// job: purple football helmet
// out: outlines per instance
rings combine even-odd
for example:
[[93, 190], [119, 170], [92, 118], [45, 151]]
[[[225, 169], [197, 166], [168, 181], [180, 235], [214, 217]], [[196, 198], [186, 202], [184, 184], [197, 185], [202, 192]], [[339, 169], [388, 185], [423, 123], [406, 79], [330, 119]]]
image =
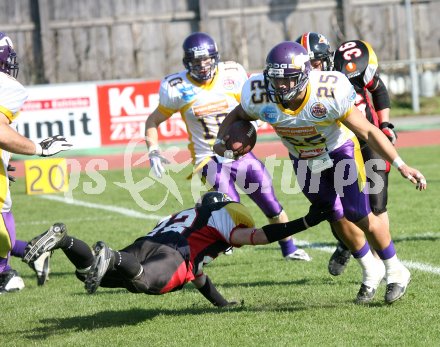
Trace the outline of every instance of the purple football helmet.
[[[307, 85], [311, 68], [309, 56], [305, 48], [301, 45], [295, 42], [285, 41], [273, 47], [267, 56], [266, 61], [266, 67], [263, 73], [264, 75], [266, 91], [271, 101], [276, 103], [280, 103], [284, 105], [288, 101], [295, 98]], [[282, 80], [287, 82], [282, 87], [278, 87], [277, 80]], [[292, 81], [296, 84], [292, 87], [290, 86]]]
[[184, 51], [183, 64], [191, 76], [198, 81], [204, 81], [209, 80], [214, 77], [217, 65], [219, 61], [219, 55], [216, 43], [208, 34], [197, 32], [188, 36], [184, 41], [182, 46]]
[[17, 56], [13, 48], [13, 44], [11, 39], [4, 33], [0, 31], [0, 72], [2, 72], [12, 76], [15, 78], [17, 77], [19, 69], [19, 65], [17, 61]]

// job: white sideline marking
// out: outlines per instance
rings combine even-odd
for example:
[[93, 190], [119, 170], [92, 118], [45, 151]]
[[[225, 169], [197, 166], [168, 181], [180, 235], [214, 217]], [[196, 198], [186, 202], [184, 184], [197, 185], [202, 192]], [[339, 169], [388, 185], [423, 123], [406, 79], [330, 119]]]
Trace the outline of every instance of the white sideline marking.
[[[50, 195], [41, 195], [40, 198], [51, 200], [73, 205], [84, 207], [104, 210], [121, 214], [129, 217], [159, 221], [164, 216], [147, 214], [126, 208], [109, 205], [105, 205], [77, 200], [67, 199], [63, 197]], [[411, 261], [406, 261], [402, 260], [402, 263], [409, 268], [437, 275], [440, 275], [440, 268], [427, 264]], [[336, 247], [320, 246], [316, 244], [307, 242], [308, 241], [295, 240], [296, 245], [315, 249], [329, 253], [333, 253], [335, 248]], [[110, 218], [104, 217], [102, 217], [108, 219]], [[423, 238], [426, 235], [422, 235]]]
[[[440, 275], [440, 268], [428, 264], [411, 261], [401, 260], [404, 265], [410, 269], [418, 270], [420, 271], [437, 275]], [[295, 245], [302, 247], [306, 247], [319, 250], [328, 253], [334, 253], [335, 247], [324, 246], [320, 246], [316, 244], [307, 242], [308, 241], [295, 240]], [[425, 237], [426, 234], [424, 234], [420, 237]], [[432, 236], [431, 232], [429, 235]]]
[[402, 261], [403, 264], [407, 267], [411, 269], [414, 269], [438, 275], [440, 275], [440, 268], [432, 266], [432, 265], [422, 263], [411, 261]]
[[68, 204], [73, 205], [84, 207], [104, 210], [121, 214], [126, 216], [131, 217], [142, 219], [155, 220], [157, 221], [164, 216], [150, 214], [146, 214], [127, 208], [110, 205], [105, 205], [93, 203], [88, 202], [74, 199], [67, 199], [63, 197], [50, 195], [41, 195], [40, 197], [44, 199], [56, 201]]

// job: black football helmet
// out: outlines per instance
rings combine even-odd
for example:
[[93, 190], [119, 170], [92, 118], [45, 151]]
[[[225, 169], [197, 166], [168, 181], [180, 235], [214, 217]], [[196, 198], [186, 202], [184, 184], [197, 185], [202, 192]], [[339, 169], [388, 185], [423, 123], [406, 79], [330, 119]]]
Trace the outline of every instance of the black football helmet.
[[[266, 91], [268, 96], [272, 102], [279, 103], [284, 105], [288, 101], [295, 98], [307, 85], [309, 78], [309, 74], [311, 70], [310, 59], [304, 47], [295, 42], [289, 41], [285, 41], [273, 47], [267, 56], [265, 69], [263, 73], [264, 77]], [[285, 84], [290, 86], [281, 88], [277, 87], [277, 79], [281, 79], [295, 82], [295, 86], [291, 87], [289, 82]]]
[[331, 71], [333, 68], [333, 52], [331, 51], [330, 44], [326, 37], [322, 34], [311, 32], [307, 32], [297, 38], [296, 42], [302, 45], [307, 51], [313, 66], [313, 60], [317, 60], [321, 61], [323, 71]]
[[347, 41], [341, 44], [339, 48], [335, 51], [334, 58], [334, 69], [341, 72], [346, 75], [354, 86], [359, 89], [363, 89], [370, 80], [377, 69], [373, 70], [369, 69], [370, 61], [375, 63], [377, 67], [377, 56], [369, 44], [364, 41], [358, 40], [353, 40], [351, 41]]
[[[199, 32], [197, 32], [188, 36], [184, 41], [182, 46], [184, 52], [183, 63], [189, 74], [198, 81], [204, 81], [209, 80], [214, 77], [219, 60], [219, 54], [216, 43], [212, 37], [207, 34]], [[211, 61], [209, 65], [204, 65], [200, 62], [207, 59], [211, 57]]]
[[223, 193], [215, 191], [211, 191], [204, 194], [199, 200], [196, 204], [196, 207], [205, 206], [220, 202], [224, 202], [231, 201], [233, 200], [225, 193]]
[[9, 75], [15, 78], [17, 77], [19, 69], [19, 65], [17, 61], [17, 57], [16, 53], [13, 48], [13, 44], [11, 39], [4, 33], [0, 31], [0, 71]]

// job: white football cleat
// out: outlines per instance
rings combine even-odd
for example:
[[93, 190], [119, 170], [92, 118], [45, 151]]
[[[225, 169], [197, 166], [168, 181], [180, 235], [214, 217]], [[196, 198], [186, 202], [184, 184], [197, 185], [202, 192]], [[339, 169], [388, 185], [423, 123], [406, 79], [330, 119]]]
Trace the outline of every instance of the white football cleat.
[[[357, 294], [355, 301], [358, 304], [367, 304], [371, 302], [374, 298], [378, 287], [385, 276], [386, 272], [385, 266], [382, 260], [374, 258], [375, 263], [374, 269], [369, 269], [369, 271], [363, 269], [363, 280], [360, 288]], [[375, 270], [373, 273], [371, 270]]]
[[23, 279], [18, 275], [17, 271], [11, 269], [11, 270], [8, 271], [3, 273], [0, 273], [0, 294], [3, 294], [16, 291], [22, 290], [25, 286]]
[[387, 275], [387, 283], [385, 297], [385, 302], [390, 304], [398, 300], [403, 297], [406, 292], [407, 287], [411, 280], [411, 276], [410, 272], [406, 267], [402, 265], [400, 271], [392, 273]]
[[41, 254], [35, 261], [31, 262], [28, 263], [29, 267], [36, 273], [37, 277], [37, 283], [40, 287], [41, 286], [45, 284], [49, 277], [50, 267], [50, 258], [52, 254], [53, 253], [49, 251]]
[[307, 251], [306, 253], [303, 249], [297, 249], [296, 251], [284, 257], [287, 260], [291, 260], [306, 261], [310, 261], [313, 259], [308, 255]]

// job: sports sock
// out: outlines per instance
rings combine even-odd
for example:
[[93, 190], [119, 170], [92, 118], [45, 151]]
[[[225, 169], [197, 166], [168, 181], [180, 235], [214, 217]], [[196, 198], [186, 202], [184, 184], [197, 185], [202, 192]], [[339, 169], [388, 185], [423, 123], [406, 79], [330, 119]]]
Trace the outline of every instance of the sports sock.
[[359, 250], [355, 252], [352, 252], [354, 258], [357, 260], [361, 267], [363, 272], [363, 278], [362, 283], [368, 286], [373, 288], [377, 288], [384, 274], [384, 271], [382, 262], [376, 259], [370, 249], [367, 241], [364, 246]]
[[385, 249], [381, 250], [376, 250], [377, 253], [382, 260], [386, 260], [391, 258], [395, 256], [396, 254], [396, 253], [393, 242], [392, 240], [390, 243]]
[[290, 239], [286, 241], [282, 240], [278, 241], [279, 245], [280, 245], [283, 257], [285, 257], [288, 255], [293, 253], [298, 249], [295, 244], [294, 244], [292, 239]]
[[126, 277], [130, 279], [135, 277], [139, 274], [141, 265], [136, 257], [130, 253], [125, 252], [121, 251], [114, 251], [115, 260], [114, 265], [116, 269]]
[[16, 241], [13, 248], [11, 250], [11, 255], [14, 256], [22, 258], [24, 257], [25, 249], [28, 244], [28, 242], [20, 240], [16, 240]]
[[84, 269], [89, 267], [93, 264], [94, 256], [90, 247], [86, 243], [81, 240], [66, 235], [62, 241], [63, 245], [61, 248], [69, 260], [74, 264], [77, 269]]

